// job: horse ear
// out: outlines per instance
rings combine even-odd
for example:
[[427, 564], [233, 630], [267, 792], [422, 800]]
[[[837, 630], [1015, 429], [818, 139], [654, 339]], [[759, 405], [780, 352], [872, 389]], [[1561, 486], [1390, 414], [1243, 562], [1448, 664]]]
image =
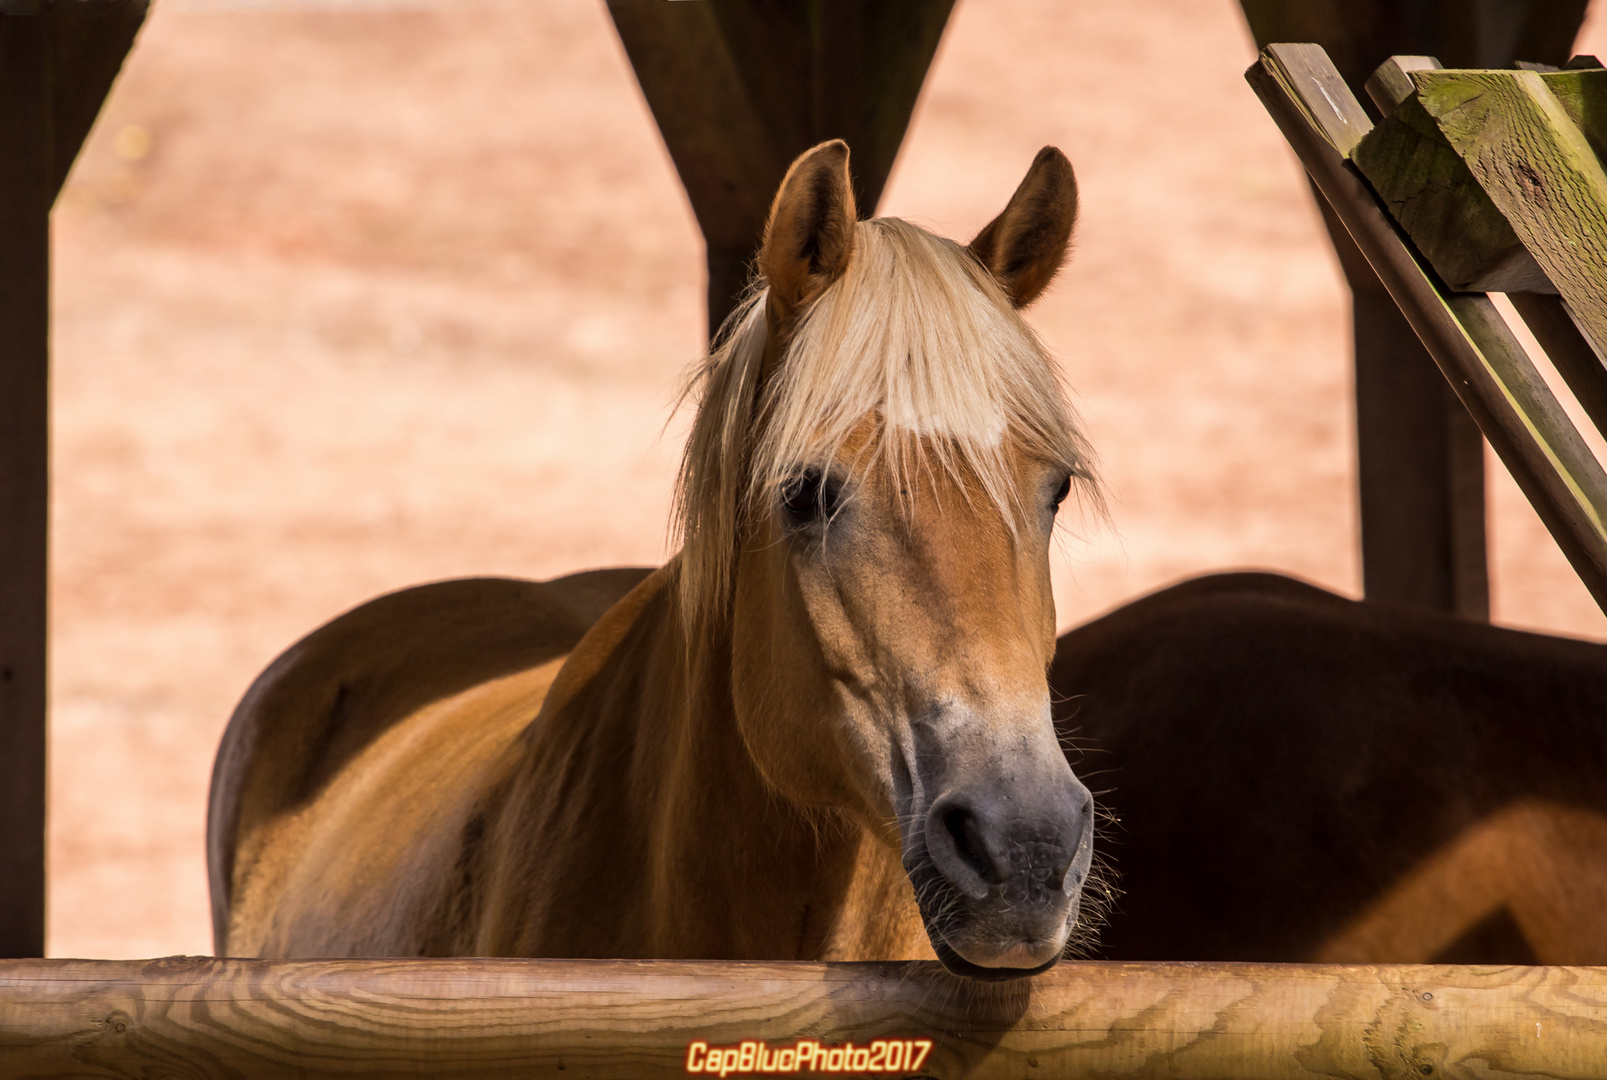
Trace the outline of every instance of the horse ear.
[[1043, 147], [1002, 213], [984, 228], [969, 245], [969, 249], [996, 278], [1016, 308], [1026, 307], [1044, 291], [1065, 260], [1077, 212], [1077, 188], [1072, 166], [1064, 154], [1054, 147]]
[[815, 297], [847, 268], [853, 251], [856, 210], [850, 181], [848, 145], [840, 139], [820, 144], [800, 156], [788, 170], [772, 205], [759, 258], [759, 269], [768, 284], [774, 312], [783, 317]]

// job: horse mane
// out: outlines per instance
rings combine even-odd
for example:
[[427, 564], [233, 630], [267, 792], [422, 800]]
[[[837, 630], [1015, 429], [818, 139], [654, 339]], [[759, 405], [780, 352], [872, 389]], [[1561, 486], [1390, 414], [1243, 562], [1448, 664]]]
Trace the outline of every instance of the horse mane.
[[711, 352], [692, 367], [682, 396], [698, 402], [675, 493], [674, 524], [682, 538], [677, 578], [681, 610], [692, 638], [721, 632], [730, 613], [736, 558], [747, 524], [767, 509], [780, 485], [806, 467], [836, 456], [868, 415], [877, 418], [871, 441], [856, 452], [872, 468], [884, 468], [900, 488], [912, 471], [932, 467], [980, 488], [1014, 530], [1023, 512], [1010, 466], [1012, 449], [1071, 472], [1083, 497], [1100, 505], [1090, 451], [1075, 423], [1049, 354], [988, 271], [965, 248], [898, 218], [858, 221], [853, 255], [845, 272], [801, 311], [783, 354], [766, 370], [767, 290], [757, 279], [723, 328]]

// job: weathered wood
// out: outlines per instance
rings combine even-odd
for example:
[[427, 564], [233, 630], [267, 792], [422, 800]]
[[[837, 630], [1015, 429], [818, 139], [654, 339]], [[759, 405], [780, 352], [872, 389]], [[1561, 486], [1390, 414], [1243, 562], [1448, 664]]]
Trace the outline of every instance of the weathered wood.
[[1263, 57], [1275, 57], [1279, 77], [1292, 90], [1287, 100], [1311, 128], [1315, 129], [1341, 157], [1347, 157], [1372, 129], [1373, 123], [1321, 47], [1307, 44], [1272, 44], [1263, 51]]
[[1416, 72], [1421, 105], [1568, 305], [1583, 332], [1600, 349], [1607, 348], [1607, 174], [1591, 145], [1547, 84], [1561, 80], [1579, 85], [1586, 115], [1599, 103], [1607, 103], [1607, 71], [1577, 71], [1544, 75], [1530, 71]]
[[[1370, 597], [1487, 620], [1489, 612], [1482, 437], [1425, 353], [1422, 344], [1383, 287], [1359, 287], [1352, 294], [1364, 594]], [[1372, 122], [1322, 53], [1291, 49], [1284, 53], [1293, 77], [1312, 89], [1313, 108], [1296, 99], [1308, 122], [1320, 129], [1335, 149], [1357, 147], [1369, 133]], [[1366, 266], [1346, 268], [1352, 282], [1378, 279]], [[1363, 261], [1352, 244], [1338, 249], [1353, 262]]]
[[1418, 261], [1375, 196], [1344, 158], [1328, 132], [1346, 133], [1350, 123], [1325, 84], [1305, 76], [1322, 65], [1320, 47], [1308, 45], [1274, 45], [1246, 76], [1352, 237], [1599, 604], [1607, 608], [1607, 478], [1486, 296], [1449, 293]]
[[1387, 117], [1351, 150], [1350, 157], [1433, 268], [1452, 290], [1470, 292], [1546, 292], [1554, 289], [1516, 233], [1447, 140], [1418, 97], [1414, 77], [1424, 72], [1406, 72], [1394, 60], [1383, 65], [1374, 76], [1392, 92], [1399, 92], [1402, 80], [1408, 89]]
[[361, 1075], [460, 1077], [679, 1077], [706, 1049], [762, 1039], [773, 1050], [807, 1040], [865, 1048], [879, 1039], [932, 1040], [924, 1062], [889, 1075], [989, 1078], [1040, 1076], [1163, 1077], [1599, 1077], [1607, 1052], [1607, 969], [1197, 964], [1067, 964], [1030, 981], [981, 988], [962, 986], [934, 964], [820, 964], [469, 960], [253, 961], [174, 958], [156, 961], [37, 961], [0, 964], [0, 1069], [30, 1077], [188, 1075], [310, 1078]]
[[1564, 301], [1554, 294], [1513, 293], [1509, 298], [1517, 311], [1599, 432], [1607, 435], [1607, 370], [1602, 359], [1580, 332]]
[[43, 954], [44, 904], [47, 506], [48, 502], [47, 415], [49, 296], [49, 209], [55, 193], [51, 120], [53, 49], [48, 15], [0, 15], [0, 956], [35, 956]]
[[1387, 58], [1394, 55], [1437, 56], [1454, 68], [1507, 68], [1517, 59], [1561, 66], [1566, 61], [1586, 11], [1588, 0], [1503, 0], [1498, 4], [1473, 0], [1239, 0], [1259, 49], [1277, 42], [1313, 42], [1322, 46], [1347, 84], [1359, 95], [1368, 76]]
[[[1600, 153], [1605, 132], [1598, 118], [1607, 99], [1607, 71], [1590, 67], [1591, 57], [1571, 60], [1574, 70], [1539, 72], [1530, 64], [1523, 73], [1437, 71], [1410, 58], [1394, 58], [1380, 68], [1375, 79], [1400, 106], [1354, 150], [1352, 158], [1386, 202], [1419, 251], [1453, 289], [1506, 291], [1599, 431], [1607, 419], [1607, 371], [1534, 257], [1561, 262], [1607, 223], [1607, 211], [1597, 205], [1595, 223], [1550, 222], [1551, 236], [1539, 235], [1545, 221], [1534, 229], [1540, 243], [1555, 243], [1562, 228], [1563, 254], [1538, 249], [1533, 255], [1462, 156], [1462, 152], [1511, 153], [1516, 159], [1491, 172], [1499, 176], [1516, 171], [1525, 190], [1506, 189], [1506, 203], [1513, 206], [1517, 224], [1556, 216], [1554, 200], [1526, 177], [1541, 177], [1552, 144], [1528, 131], [1536, 125], [1559, 131], [1569, 157], [1579, 159]], [[1419, 95], [1431, 87], [1443, 103], [1469, 93], [1467, 89], [1452, 96], [1447, 87], [1488, 83], [1487, 75], [1503, 86], [1517, 78], [1527, 85], [1524, 102], [1540, 101], [1544, 115], [1537, 120], [1533, 110], [1519, 109], [1520, 115], [1483, 116], [1481, 126], [1498, 128], [1503, 150], [1480, 150], [1480, 139], [1455, 147]], [[1588, 258], [1575, 275], [1586, 279], [1602, 276]], [[1583, 291], [1599, 299], [1600, 281]], [[1589, 152], [1581, 144], [1568, 125], [1576, 127]], [[1548, 90], [1566, 121], [1551, 107]]]
[[1428, 56], [1401, 56], [1392, 57], [1379, 66], [1366, 81], [1365, 90], [1381, 116], [1389, 117], [1399, 105], [1416, 93], [1416, 86], [1409, 75], [1412, 71], [1437, 69], [1443, 66], [1436, 57]]
[[[1396, 57], [1382, 64], [1369, 83], [1394, 100], [1379, 105], [1387, 117], [1351, 155], [1421, 252], [1452, 288], [1464, 291], [1547, 292], [1558, 291], [1518, 235], [1503, 206], [1499, 208], [1448, 137], [1445, 119], [1430, 113], [1421, 93], [1433, 86], [1454, 113], [1463, 111], [1446, 88], [1469, 82], [1463, 94], [1487, 108], [1478, 79], [1490, 75], [1505, 85], [1516, 72], [1436, 71], [1417, 62], [1425, 58]], [[1607, 105], [1607, 71], [1586, 67], [1560, 71], [1547, 65], [1529, 64], [1521, 83], [1541, 101], [1543, 116], [1502, 112], [1498, 122], [1511, 168], [1532, 170], [1555, 151], [1555, 143], [1535, 139], [1527, 129], [1533, 125], [1569, 127], [1556, 113], [1556, 105], [1597, 157], [1607, 145], [1607, 121], [1601, 119]], [[1563, 131], [1571, 155], [1582, 149], [1571, 131]], [[1587, 65], [1594, 58], [1580, 57], [1569, 63]], [[1479, 122], [1490, 124], [1488, 112]]]
[[1599, 159], [1607, 145], [1607, 116], [1603, 116], [1603, 106], [1607, 104], [1607, 72], [1594, 56], [1575, 56], [1563, 70], [1541, 73], [1541, 82], [1550, 90], [1572, 122], [1581, 132]]
[[[1466, 426], [1446, 419], [1443, 402], [1425, 389], [1438, 377], [1435, 365], [1407, 324], [1384, 299], [1387, 294], [1343, 226], [1326, 210], [1323, 214], [1341, 266], [1353, 293], [1363, 575], [1368, 598], [1487, 618], [1487, 571], [1483, 554], [1483, 459], [1481, 447], [1468, 445]], [[1450, 0], [1240, 0], [1258, 48], [1293, 40], [1323, 45], [1346, 84], [1358, 95], [1377, 64], [1394, 54], [1436, 55], [1455, 65], [1499, 67], [1519, 58], [1562, 64], [1583, 18], [1587, 0], [1504, 0], [1499, 5]], [[1378, 396], [1399, 382], [1421, 390], [1403, 397]]]
[[791, 160], [811, 146], [832, 138], [845, 138], [852, 150], [856, 200], [861, 214], [869, 216], [878, 203], [954, 0], [767, 0], [751, 3], [665, 3], [660, 0], [609, 0], [609, 11], [689, 197], [707, 244], [709, 326], [711, 334], [733, 307], [747, 281], [747, 266], [758, 246], [770, 202]]

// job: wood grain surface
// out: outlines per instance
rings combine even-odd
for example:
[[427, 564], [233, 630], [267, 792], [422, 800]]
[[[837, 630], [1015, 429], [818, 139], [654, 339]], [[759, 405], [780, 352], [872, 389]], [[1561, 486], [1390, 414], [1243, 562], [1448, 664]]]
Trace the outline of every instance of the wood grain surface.
[[[1601, 348], [1607, 348], [1607, 176], [1590, 143], [1539, 73], [1528, 71], [1415, 72], [1421, 104], [1570, 307], [1585, 334]], [[1591, 77], [1594, 89], [1607, 90], [1595, 72], [1558, 73], [1575, 84]]]
[[[1474, 292], [1554, 291], [1502, 212], [1489, 197], [1415, 94], [1397, 103], [1392, 112], [1355, 147], [1351, 158], [1421, 253], [1452, 290]], [[1389, 79], [1389, 63], [1374, 73]]]
[[1336, 102], [1337, 94], [1347, 92], [1317, 45], [1271, 45], [1246, 75], [1308, 171], [1442, 371], [1597, 602], [1607, 609], [1607, 477], [1487, 296], [1451, 293], [1419, 260], [1381, 203], [1343, 155], [1366, 135], [1354, 117], [1361, 110], [1354, 98]]
[[149, 961], [15, 961], [0, 963], [0, 1072], [8, 1076], [97, 1076], [317, 1077], [359, 1075], [649, 1077], [683, 1075], [689, 1044], [698, 1039], [717, 1046], [764, 1039], [773, 1048], [804, 1038], [860, 1045], [877, 1038], [931, 1038], [935, 1045], [920, 1074], [939, 1078], [1057, 1076], [1213, 1078], [1378, 1077], [1600, 1077], [1607, 1062], [1607, 969], [1199, 964], [1066, 964], [1035, 980], [984, 987], [961, 985], [934, 963], [854, 964], [489, 960], [267, 961], [173, 958]]
[[1509, 299], [1599, 432], [1607, 433], [1607, 369], [1601, 357], [1582, 334], [1566, 303], [1556, 294], [1512, 293]]

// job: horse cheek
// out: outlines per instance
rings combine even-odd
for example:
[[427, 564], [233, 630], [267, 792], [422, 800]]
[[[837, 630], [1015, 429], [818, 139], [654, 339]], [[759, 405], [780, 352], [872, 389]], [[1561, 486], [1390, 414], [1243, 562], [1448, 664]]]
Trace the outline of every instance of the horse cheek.
[[745, 552], [739, 563], [732, 628], [732, 689], [737, 721], [749, 751], [767, 781], [784, 796], [803, 805], [841, 808], [855, 799], [837, 745], [828, 728], [836, 705], [802, 598], [786, 566], [783, 544], [758, 544], [755, 551]]

